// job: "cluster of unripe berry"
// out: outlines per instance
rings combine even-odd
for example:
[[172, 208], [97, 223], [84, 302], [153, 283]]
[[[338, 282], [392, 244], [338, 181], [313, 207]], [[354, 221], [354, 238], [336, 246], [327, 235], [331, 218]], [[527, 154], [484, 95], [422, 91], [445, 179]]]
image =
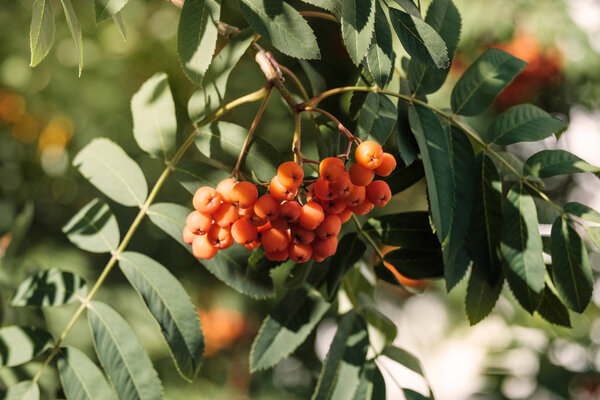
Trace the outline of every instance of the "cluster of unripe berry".
[[373, 180], [375, 175], [387, 176], [396, 168], [396, 161], [392, 155], [383, 151], [380, 145], [372, 141], [364, 141], [357, 148], [355, 154], [356, 162], [346, 171], [345, 163], [338, 157], [327, 157], [319, 163], [320, 178], [305, 181], [303, 168], [297, 163], [291, 161], [281, 164], [268, 186], [269, 192], [259, 197], [257, 188], [253, 183], [228, 178], [221, 181], [216, 188], [205, 186], [199, 188], [192, 199], [195, 210], [188, 215], [183, 233], [184, 242], [192, 245], [193, 254], [198, 258], [209, 259], [215, 256], [219, 250], [228, 248], [235, 242], [249, 249], [254, 249], [262, 245], [269, 260], [284, 261], [289, 258], [299, 264], [310, 259], [321, 261], [335, 253], [338, 245], [337, 236], [343, 224], [351, 218], [352, 214], [365, 215], [376, 206], [382, 207], [391, 199], [391, 192], [387, 183], [381, 180]]

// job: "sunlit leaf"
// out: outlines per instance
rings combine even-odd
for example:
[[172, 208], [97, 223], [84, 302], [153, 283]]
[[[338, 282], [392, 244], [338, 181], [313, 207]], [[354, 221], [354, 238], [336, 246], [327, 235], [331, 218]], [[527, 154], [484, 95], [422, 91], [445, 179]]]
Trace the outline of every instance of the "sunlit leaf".
[[353, 400], [386, 400], [386, 388], [384, 379], [380, 371], [377, 367], [374, 361], [368, 361], [362, 365], [359, 384], [352, 399]]
[[543, 150], [533, 155], [525, 162], [524, 169], [525, 173], [536, 177], [545, 178], [561, 174], [580, 173], [587, 172], [596, 173], [600, 173], [600, 168], [591, 165], [582, 159], [567, 151], [561, 150]]
[[124, 41], [128, 40], [127, 39], [127, 31], [125, 23], [121, 11], [119, 11], [112, 16], [113, 21], [119, 32], [123, 38]]
[[340, 4], [340, 0], [301, 0], [306, 3], [334, 12], [338, 11], [341, 6]]
[[87, 286], [84, 280], [76, 274], [54, 268], [41, 271], [30, 277], [20, 284], [11, 302], [11, 306], [58, 306], [78, 301], [87, 295]]
[[98, 367], [82, 352], [76, 348], [72, 347], [63, 347], [58, 354], [57, 366], [62, 386], [68, 399], [90, 400], [105, 399], [114, 399], [114, 395], [104, 376]]
[[403, 9], [408, 13], [422, 20], [422, 16], [420, 11], [416, 4], [415, 4], [413, 0], [393, 0]]
[[200, 186], [211, 186], [216, 187], [219, 182], [230, 175], [226, 172], [213, 166], [198, 160], [185, 160], [178, 163], [175, 168], [173, 173], [178, 182], [187, 190], [193, 195]]
[[30, 51], [31, 53], [30, 66], [36, 66], [45, 58], [53, 44], [55, 32], [55, 22], [50, 0], [35, 0], [32, 7], [32, 18], [30, 28]]
[[71, 3], [71, 0], [60, 0], [64, 10], [67, 23], [73, 39], [76, 53], [78, 57], [79, 74], [80, 76], [83, 66], [83, 51], [82, 34], [80, 25], [76, 14]]
[[94, 199], [80, 210], [62, 229], [72, 243], [84, 250], [99, 253], [115, 251], [119, 243], [120, 237], [118, 224], [108, 205], [99, 199]]
[[592, 222], [600, 223], [600, 213], [589, 207], [583, 204], [576, 202], [568, 202], [563, 208], [565, 212], [576, 216]]
[[10, 326], [6, 326], [0, 329], [0, 346], [3, 350], [0, 354], [0, 367], [11, 367], [26, 363], [49, 348], [53, 345], [53, 340], [49, 333], [41, 329], [30, 327]]
[[366, 66], [378, 86], [382, 88], [386, 86], [391, 77], [395, 60], [395, 53], [393, 49], [393, 42], [392, 33], [385, 14], [379, 2], [375, 2], [375, 27], [372, 42], [368, 50], [366, 58]]
[[587, 227], [586, 229], [586, 233], [587, 233], [589, 237], [595, 245], [598, 250], [600, 250], [600, 227]]
[[93, 0], [95, 7], [95, 16], [97, 24], [117, 14], [127, 4], [129, 0]]
[[13, 386], [9, 387], [3, 399], [6, 400], [40, 400], [40, 390], [38, 384], [31, 381], [23, 381]]
[[341, 0], [341, 23], [342, 35], [346, 49], [355, 65], [359, 65], [362, 60], [365, 56], [369, 48], [374, 30], [375, 18], [375, 0]]

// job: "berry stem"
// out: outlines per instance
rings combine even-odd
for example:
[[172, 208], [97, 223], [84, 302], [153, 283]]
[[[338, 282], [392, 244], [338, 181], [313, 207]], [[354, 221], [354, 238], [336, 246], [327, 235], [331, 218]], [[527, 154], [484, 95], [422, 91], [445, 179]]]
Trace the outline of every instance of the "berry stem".
[[302, 165], [305, 159], [305, 158], [301, 151], [301, 119], [300, 115], [297, 111], [294, 116], [294, 130], [293, 137], [292, 150], [294, 154], [294, 161], [300, 165]]
[[302, 98], [306, 101], [310, 99], [307, 92], [305, 88], [299, 79], [296, 74], [294, 74], [291, 70], [284, 66], [280, 64], [279, 63], [279, 67], [284, 74], [289, 76], [294, 82], [296, 86], [297, 86], [301, 93]]
[[309, 106], [305, 106], [302, 111], [313, 112], [317, 112], [322, 114], [329, 118], [333, 122], [335, 123], [339, 131], [347, 137], [350, 142], [354, 141], [361, 142], [361, 139], [353, 135], [337, 118], [330, 113], [320, 108]]

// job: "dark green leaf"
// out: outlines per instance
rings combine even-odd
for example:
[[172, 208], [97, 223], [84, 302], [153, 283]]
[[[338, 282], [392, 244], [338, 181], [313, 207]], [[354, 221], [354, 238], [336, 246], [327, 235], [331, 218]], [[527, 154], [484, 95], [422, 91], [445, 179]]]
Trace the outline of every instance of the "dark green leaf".
[[204, 75], [210, 64], [215, 50], [218, 33], [218, 25], [221, 7], [220, 0], [186, 0], [183, 5], [178, 27], [177, 46], [177, 53], [179, 60], [184, 72], [189, 79], [197, 85], [201, 86]]
[[120, 237], [118, 224], [108, 205], [99, 199], [94, 199], [80, 210], [62, 229], [72, 243], [84, 250], [97, 253], [101, 253], [115, 251], [119, 243]]
[[423, 369], [420, 360], [412, 354], [405, 350], [401, 348], [390, 345], [385, 348], [382, 354], [387, 357], [409, 369], [414, 372], [424, 377], [425, 377]]
[[419, 8], [415, 4], [413, 0], [393, 0], [408, 13], [422, 20], [422, 16]]
[[115, 143], [105, 138], [98, 138], [91, 142], [77, 154], [73, 162], [74, 166], [78, 168], [83, 176], [106, 195], [115, 201], [126, 206], [141, 206], [146, 198], [148, 191], [146, 180], [141, 168]]
[[359, 239], [359, 235], [356, 233], [350, 233], [342, 237], [338, 245], [338, 250], [332, 258], [331, 263], [336, 268], [331, 268], [328, 272], [326, 277], [327, 289], [330, 301], [336, 297], [341, 281], [346, 274], [364, 254], [366, 250], [366, 245]]
[[333, 12], [337, 12], [341, 6], [339, 0], [301, 0], [307, 3]]
[[0, 367], [10, 367], [20, 365], [26, 363], [52, 346], [53, 340], [49, 333], [41, 329], [30, 327], [10, 326], [6, 326], [0, 329], [0, 348], [3, 350], [0, 353]]
[[291, 6], [281, 0], [241, 0], [239, 3], [241, 12], [244, 18], [255, 31], [271, 42], [273, 46], [283, 53], [292, 57], [303, 59], [316, 59], [320, 58], [320, 53], [316, 38], [312, 30], [304, 18]]
[[379, 240], [384, 244], [418, 250], [440, 250], [440, 245], [435, 235], [432, 231], [428, 213], [421, 211], [416, 211], [382, 216], [370, 219], [363, 229], [368, 233], [377, 235]]
[[35, 0], [32, 7], [32, 18], [30, 28], [30, 66], [36, 66], [45, 58], [53, 44], [55, 33], [55, 22], [50, 0]]
[[560, 296], [568, 307], [573, 310], [580, 313], [584, 311], [591, 299], [594, 282], [586, 248], [584, 243], [581, 239], [576, 231], [571, 227], [566, 219], [562, 217], [558, 217], [552, 226], [551, 239], [552, 269], [553, 281]]
[[550, 115], [543, 110], [531, 104], [522, 104], [510, 108], [497, 117], [489, 127], [483, 139], [488, 143], [495, 143], [501, 145], [508, 145], [519, 142], [531, 142], [541, 140], [553, 134], [557, 135], [566, 129], [566, 124]]
[[325, 80], [313, 67], [310, 63], [304, 60], [298, 60], [301, 67], [305, 74], [308, 79], [311, 88], [311, 92], [313, 96], [315, 96], [325, 91], [326, 89], [326, 84]]
[[540, 294], [544, 287], [545, 266], [542, 255], [542, 243], [539, 231], [535, 204], [533, 199], [521, 183], [517, 183], [509, 191], [504, 206], [504, 216], [502, 225], [501, 244], [501, 253], [507, 267], [505, 271], [509, 285], [519, 302], [529, 313], [533, 313], [539, 304], [541, 298]]
[[444, 276], [444, 268], [441, 251], [424, 251], [401, 248], [390, 252], [385, 255], [384, 260], [391, 264], [399, 273], [411, 279], [418, 279], [438, 278]]
[[93, 0], [95, 7], [95, 15], [97, 24], [112, 16], [116, 14], [126, 5], [129, 0]]
[[330, 303], [325, 300], [317, 290], [305, 284], [302, 288], [290, 291], [281, 300], [272, 310], [262, 324], [258, 334], [253, 343], [250, 358], [250, 372], [270, 368], [289, 355], [303, 342], [330, 307]]
[[410, 187], [425, 177], [425, 173], [423, 164], [420, 160], [414, 162], [408, 166], [403, 168], [397, 167], [395, 171], [387, 177], [383, 178], [383, 179], [390, 187], [392, 194], [398, 193]]
[[100, 370], [84, 353], [77, 349], [72, 347], [62, 347], [58, 356], [58, 360], [57, 364], [60, 378], [66, 397], [70, 399], [87, 400], [110, 399], [114, 399], [114, 395], [104, 376]]
[[341, 14], [342, 36], [347, 50], [351, 58], [355, 65], [359, 65], [367, 52], [369, 48], [374, 31], [375, 17], [375, 0], [341, 0]]
[[176, 144], [177, 123], [173, 98], [166, 73], [157, 73], [147, 80], [133, 96], [131, 102], [131, 108], [133, 119], [133, 132], [137, 143], [143, 150], [152, 155], [167, 161], [173, 156]]
[[576, 202], [570, 202], [564, 205], [564, 211], [571, 214], [589, 221], [592, 222], [600, 223], [600, 213], [589, 207], [583, 204]]
[[[396, 139], [398, 146], [398, 150], [400, 154], [401, 158], [405, 165], [409, 166], [413, 166], [418, 158], [419, 150], [414, 136], [411, 130], [408, 118], [408, 105], [399, 98], [397, 107], [398, 113], [396, 128]], [[397, 167], [395, 174], [398, 170]]]
[[451, 100], [452, 111], [457, 114], [469, 116], [477, 115], [481, 113], [491, 106], [495, 98], [522, 70], [525, 67], [526, 63], [504, 51], [498, 49], [492, 48], [483, 53], [465, 72], [459, 80], [452, 91]]
[[41, 271], [30, 277], [20, 284], [11, 302], [11, 306], [58, 306], [78, 301], [87, 295], [87, 286], [84, 280], [80, 277], [72, 273], [52, 268], [52, 269]]
[[570, 316], [568, 310], [551, 288], [546, 284], [542, 295], [542, 299], [538, 308], [536, 311], [542, 318], [551, 323], [560, 326], [571, 328]]
[[500, 295], [504, 282], [503, 277], [498, 277], [494, 283], [490, 283], [487, 272], [482, 271], [479, 264], [474, 264], [472, 268], [468, 283], [465, 301], [466, 311], [470, 324], [475, 325], [485, 318], [493, 309]]
[[67, 23], [73, 39], [76, 53], [78, 57], [79, 75], [80, 77], [83, 66], [83, 51], [82, 34], [80, 25], [76, 14], [74, 10], [70, 0], [60, 0], [64, 10]]
[[356, 131], [358, 136], [365, 140], [368, 139], [374, 140], [383, 145], [393, 130], [396, 122], [397, 114], [396, 106], [387, 96], [379, 93], [369, 93], [360, 111]]
[[88, 306], [88, 319], [93, 335], [96, 350], [99, 358], [120, 400], [136, 399], [140, 400], [149, 399], [162, 399], [161, 383], [149, 357], [136, 335], [121, 316], [106, 304], [95, 301]]
[[13, 386], [9, 387], [3, 399], [6, 400], [40, 400], [40, 392], [38, 384], [31, 381], [23, 381]]
[[449, 64], [448, 50], [444, 41], [436, 31], [430, 25], [418, 18], [409, 14], [396, 9], [390, 8], [389, 13], [392, 25], [404, 48], [410, 56], [418, 60], [424, 64], [439, 68], [447, 68]]
[[376, 365], [374, 361], [368, 361], [362, 366], [359, 384], [352, 400], [386, 400], [386, 390], [384, 378]]
[[395, 60], [395, 54], [393, 48], [393, 42], [392, 33], [385, 14], [379, 3], [375, 1], [375, 15], [374, 30], [372, 42], [367, 52], [366, 61], [366, 67], [379, 87], [383, 89], [391, 78], [392, 73]]
[[411, 389], [403, 388], [402, 387], [402, 391], [404, 395], [406, 400], [431, 400], [431, 397], [425, 396], [418, 392]]
[[588, 172], [596, 173], [600, 172], [600, 168], [591, 165], [568, 151], [560, 150], [543, 150], [533, 155], [525, 162], [524, 169], [525, 173], [536, 177], [545, 178], [561, 174], [579, 173]]
[[204, 162], [196, 160], [183, 160], [177, 164], [173, 172], [175, 178], [183, 187], [191, 193], [194, 194], [199, 187], [204, 186], [211, 186], [216, 187], [219, 182], [229, 176], [228, 173]]

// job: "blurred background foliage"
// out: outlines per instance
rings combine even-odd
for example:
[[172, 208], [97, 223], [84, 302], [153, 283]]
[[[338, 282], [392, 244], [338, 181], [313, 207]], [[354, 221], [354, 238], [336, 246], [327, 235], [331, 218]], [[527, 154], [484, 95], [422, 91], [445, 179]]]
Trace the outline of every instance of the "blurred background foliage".
[[[90, 282], [95, 280], [107, 256], [85, 253], [72, 247], [60, 230], [68, 219], [99, 193], [70, 167], [74, 155], [93, 138], [103, 136], [114, 140], [139, 162], [151, 183], [162, 170], [160, 162], [145, 155], [136, 145], [131, 134], [130, 98], [142, 82], [157, 71], [167, 71], [177, 106], [180, 138], [191, 132], [186, 103], [195, 89], [181, 72], [175, 53], [179, 9], [162, 0], [131, 0], [122, 12], [128, 29], [126, 42], [110, 20], [96, 27], [89, 1], [73, 1], [84, 32], [84, 70], [77, 79], [77, 57], [60, 7], [55, 7], [57, 23], [56, 41], [48, 57], [35, 70], [29, 67], [28, 35], [32, 1], [0, 0], [0, 252], [1, 324], [47, 325], [52, 333], [59, 334], [76, 306], [65, 306], [47, 313], [6, 307], [16, 285], [32, 271], [54, 267], [77, 272]], [[464, 284], [448, 295], [437, 282], [415, 282], [426, 291], [418, 296], [379, 285], [376, 291], [377, 305], [399, 325], [398, 343], [420, 356], [437, 399], [600, 399], [600, 291], [596, 290], [593, 304], [582, 316], [571, 314], [573, 329], [556, 328], [519, 310], [507, 289], [492, 315], [471, 329], [464, 314]], [[557, 143], [554, 137], [540, 144], [512, 146], [511, 151], [522, 158], [542, 148], [566, 148], [594, 164], [600, 164], [600, 4], [593, 0], [456, 0], [463, 19], [462, 36], [448, 83], [431, 100], [436, 105], [447, 106], [449, 90], [462, 71], [486, 48], [499, 46], [530, 63], [485, 116], [468, 120], [475, 128], [485, 127], [496, 112], [527, 100], [572, 123]], [[297, 352], [272, 370], [249, 376], [247, 362], [251, 339], [275, 300], [257, 301], [241, 296], [214, 278], [174, 242], [146, 222], [129, 245], [168, 266], [182, 282], [198, 306], [207, 342], [207, 357], [199, 380], [192, 384], [185, 383], [174, 370], [167, 349], [138, 296], [119, 273], [113, 273], [99, 294], [127, 318], [148, 350], [164, 382], [166, 399], [308, 398], [335, 329], [334, 319], [327, 319]], [[331, 22], [312, 19], [324, 59], [310, 63], [324, 78], [328, 88], [353, 83], [352, 66]], [[282, 149], [290, 149], [292, 121], [279, 96], [273, 96], [257, 132]], [[575, 199], [600, 209], [600, 186], [586, 177], [550, 179], [545, 188], [560, 201]], [[235, 69], [227, 87], [229, 99], [260, 88], [265, 78], [248, 55]], [[402, 398], [390, 375], [407, 387], [422, 388], [423, 382], [391, 362], [385, 371], [389, 399]], [[423, 208], [424, 187], [422, 181], [398, 196], [390, 213]], [[93, 355], [87, 323], [80, 321], [67, 341]], [[0, 385], [8, 386], [37, 370], [34, 362], [22, 368], [0, 370]], [[189, 195], [176, 183], [168, 182], [158, 199], [190, 204]], [[225, 118], [248, 126], [259, 105], [249, 105], [235, 111]], [[323, 104], [339, 113], [344, 121], [351, 121], [348, 95]], [[123, 232], [128, 226], [135, 211], [111, 204]], [[225, 22], [241, 25], [233, 0], [223, 0]], [[57, 378], [47, 371], [41, 384], [47, 394], [56, 390]], [[305, 79], [299, 64], [278, 54], [278, 59]], [[597, 252], [592, 259], [597, 271], [600, 265]]]

